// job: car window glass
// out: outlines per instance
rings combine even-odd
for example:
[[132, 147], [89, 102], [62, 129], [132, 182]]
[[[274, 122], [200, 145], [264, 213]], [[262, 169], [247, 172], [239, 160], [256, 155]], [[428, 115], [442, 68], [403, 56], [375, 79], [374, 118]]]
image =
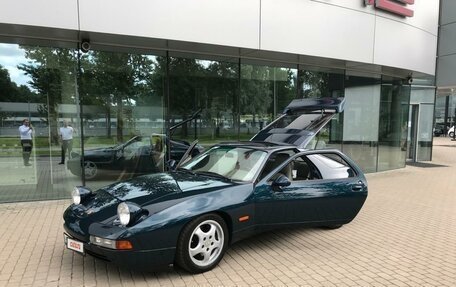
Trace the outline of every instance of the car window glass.
[[340, 155], [333, 153], [325, 153], [323, 154], [316, 154], [308, 155], [307, 157], [318, 169], [323, 179], [330, 179], [347, 178], [356, 176], [355, 171], [351, 167]]
[[277, 173], [274, 176], [273, 175], [269, 181], [273, 181], [281, 175], [286, 176], [291, 182], [296, 181], [312, 180], [317, 179], [321, 179], [321, 175], [315, 166], [304, 156], [301, 156], [296, 158], [291, 161]]
[[295, 154], [295, 150], [282, 150], [284, 151], [280, 151], [272, 153], [269, 157], [263, 169], [259, 178], [259, 180], [263, 179], [263, 178], [276, 168], [281, 164], [287, 160], [293, 155]]
[[218, 174], [220, 175], [236, 181], [252, 181], [254, 177], [264, 160], [267, 154], [265, 151], [254, 149], [247, 147], [229, 147], [219, 146], [211, 149], [199, 156], [182, 165], [183, 168], [191, 170], [197, 173], [200, 172], [206, 172]]

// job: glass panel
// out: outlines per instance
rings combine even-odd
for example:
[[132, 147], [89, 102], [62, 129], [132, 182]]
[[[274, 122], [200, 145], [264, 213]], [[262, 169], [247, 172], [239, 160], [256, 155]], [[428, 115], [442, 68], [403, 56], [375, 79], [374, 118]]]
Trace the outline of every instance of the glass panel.
[[416, 161], [416, 151], [418, 124], [418, 119], [419, 105], [415, 104], [411, 105], [410, 106], [409, 111], [408, 126], [407, 147], [407, 159], [409, 159], [413, 161]]
[[307, 156], [318, 169], [323, 179], [328, 179], [349, 178], [355, 176], [355, 172], [345, 160], [338, 155], [329, 153], [327, 154], [315, 154]]
[[[78, 100], [78, 91], [76, 85], [76, 68], [77, 59], [75, 55], [75, 50], [52, 47], [22, 46], [11, 44], [0, 44], [0, 112], [1, 116], [0, 137], [0, 202], [68, 198], [73, 185], [81, 185], [81, 179], [72, 175], [63, 163], [71, 156], [69, 152], [80, 150], [79, 115], [79, 110], [76, 104]], [[66, 125], [63, 141], [59, 134], [60, 127]], [[62, 144], [66, 148], [63, 156]]]
[[456, 95], [451, 95], [449, 96], [448, 111], [448, 120], [449, 126], [450, 128], [456, 126]]
[[264, 160], [267, 156], [267, 152], [246, 147], [220, 146], [215, 146], [200, 156], [183, 165], [182, 168], [190, 170], [197, 174], [206, 175], [210, 177], [216, 176], [214, 177], [225, 179], [244, 182], [252, 182], [259, 168], [262, 166]]
[[419, 117], [418, 131], [417, 160], [420, 161], [427, 161], [431, 160], [432, 144], [432, 120], [434, 107], [433, 104], [420, 104]]
[[[87, 186], [95, 189], [114, 181], [130, 178], [141, 174], [160, 171], [164, 169], [165, 148], [164, 123], [163, 70], [159, 63], [160, 57], [149, 55], [92, 50], [81, 57], [81, 65], [82, 69], [80, 90], [82, 95], [84, 127], [84, 141], [83, 168]], [[74, 154], [68, 165], [72, 173], [77, 175], [81, 174], [81, 160], [82, 154]]]
[[405, 167], [405, 163], [407, 147], [407, 137], [410, 93], [410, 85], [403, 85], [401, 80], [389, 78], [382, 78], [380, 110], [379, 135], [378, 170], [381, 171]]
[[[340, 97], [344, 97], [344, 72], [343, 70], [312, 67], [300, 65], [299, 67], [298, 78], [299, 87], [298, 92], [300, 98]], [[335, 115], [331, 120], [317, 135], [309, 144], [307, 148], [316, 149], [331, 148], [342, 149], [343, 118], [339, 115]]]
[[170, 91], [170, 116], [171, 126], [188, 119], [196, 110], [202, 110], [198, 118], [183, 125], [173, 132], [173, 140], [188, 142], [198, 139], [200, 145], [204, 147], [208, 147], [220, 141], [238, 140], [237, 96], [239, 88], [238, 81], [238, 63], [205, 60], [190, 58], [170, 57], [170, 77], [169, 81]]
[[449, 102], [449, 96], [438, 96], [436, 97], [435, 108], [435, 123], [433, 131], [434, 136], [446, 136], [449, 128], [449, 124], [446, 118], [447, 108], [447, 102]]
[[434, 103], [435, 97], [435, 88], [433, 87], [428, 87], [412, 86], [411, 89], [410, 102], [411, 104], [430, 103]]
[[241, 82], [240, 105], [240, 140], [248, 140], [254, 135], [261, 130], [281, 113], [284, 109], [296, 96], [296, 85], [297, 69], [282, 67], [263, 66], [247, 64], [241, 64]]
[[318, 69], [314, 67], [299, 66], [299, 73], [298, 77], [299, 81], [299, 98], [309, 98], [332, 97], [344, 97], [344, 70], [334, 70]]
[[364, 77], [347, 75], [346, 79], [345, 96], [346, 101], [345, 110], [343, 114], [343, 151], [348, 155], [361, 167], [364, 172], [375, 172], [377, 168], [377, 149], [378, 139], [379, 117], [380, 92], [381, 88], [379, 77]]

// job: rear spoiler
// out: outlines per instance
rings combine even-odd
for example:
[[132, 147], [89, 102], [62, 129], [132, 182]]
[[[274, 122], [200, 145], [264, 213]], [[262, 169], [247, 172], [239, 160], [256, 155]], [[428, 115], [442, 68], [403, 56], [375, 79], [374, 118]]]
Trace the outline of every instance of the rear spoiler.
[[345, 98], [341, 97], [337, 98], [331, 98], [328, 97], [324, 98], [310, 98], [296, 99], [291, 102], [284, 110], [283, 114], [290, 114], [298, 112], [326, 111], [330, 111], [331, 110], [335, 112], [335, 113], [339, 113], [343, 112], [345, 103]]

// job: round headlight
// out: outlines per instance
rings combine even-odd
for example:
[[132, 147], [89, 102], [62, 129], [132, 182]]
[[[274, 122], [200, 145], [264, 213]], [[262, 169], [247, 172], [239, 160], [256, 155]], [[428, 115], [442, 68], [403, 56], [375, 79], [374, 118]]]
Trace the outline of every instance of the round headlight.
[[72, 191], [71, 194], [73, 201], [74, 204], [76, 205], [80, 204], [81, 200], [81, 198], [79, 190], [76, 186]]
[[128, 205], [124, 202], [123, 202], [118, 205], [117, 211], [119, 218], [121, 224], [125, 226], [130, 222], [130, 211]]

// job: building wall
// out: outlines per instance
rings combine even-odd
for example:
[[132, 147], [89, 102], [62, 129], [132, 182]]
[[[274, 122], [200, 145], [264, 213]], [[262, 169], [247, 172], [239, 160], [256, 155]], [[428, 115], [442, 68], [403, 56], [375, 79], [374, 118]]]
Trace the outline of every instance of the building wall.
[[[66, 29], [94, 33], [137, 36], [148, 38], [174, 40], [218, 45], [258, 50], [286, 52], [295, 54], [330, 58], [395, 67], [432, 75], [435, 71], [435, 60], [438, 25], [439, 0], [416, 0], [413, 6], [414, 16], [410, 18], [404, 18], [375, 9], [371, 6], [365, 7], [364, 0], [284, 0], [280, 1], [264, 0], [135, 0], [127, 1], [109, 0], [4, 0], [0, 12], [0, 22], [6, 24], [16, 24]], [[13, 31], [0, 27], [0, 34], [28, 34], [26, 27], [19, 27]]]
[[456, 12], [456, 1], [450, 0], [442, 0], [441, 13], [438, 58], [437, 85], [439, 88], [452, 87], [456, 87]]

